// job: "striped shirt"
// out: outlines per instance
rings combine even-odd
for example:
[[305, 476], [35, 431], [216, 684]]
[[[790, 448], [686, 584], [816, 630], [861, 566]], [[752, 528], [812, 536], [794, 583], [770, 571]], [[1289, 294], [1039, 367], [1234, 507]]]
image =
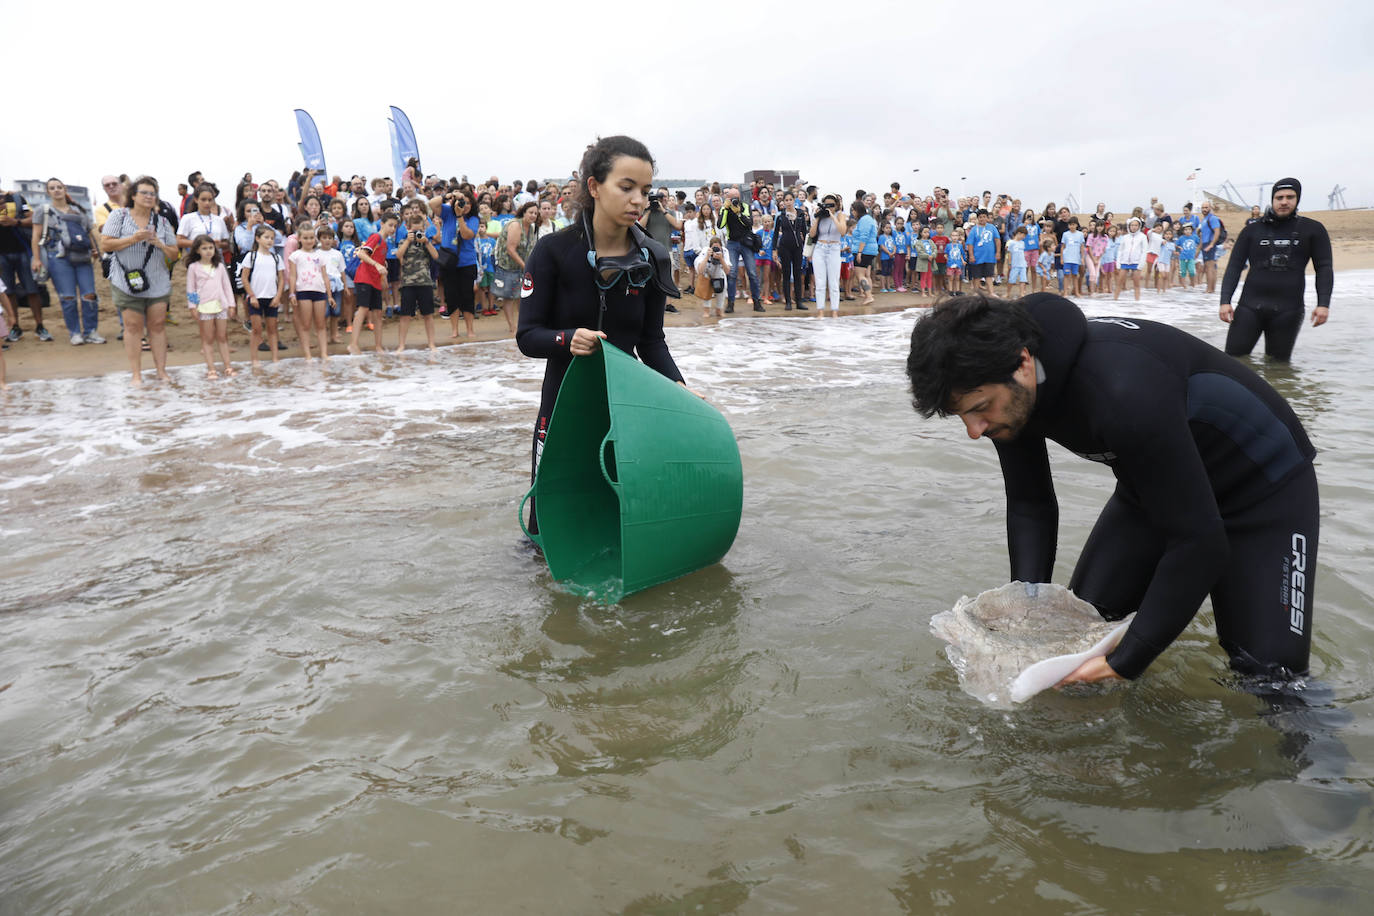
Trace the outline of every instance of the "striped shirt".
[[[139, 242], [113, 253], [114, 262], [109, 277], [112, 286], [128, 295], [157, 300], [167, 300], [171, 291], [171, 275], [162, 251], [150, 242]], [[127, 238], [141, 231], [128, 208], [121, 208], [111, 215], [102, 229], [102, 236], [108, 238]], [[151, 218], [158, 238], [166, 245], [173, 246], [177, 243], [173, 226], [154, 212]], [[124, 275], [126, 270], [141, 270], [147, 279], [149, 287], [142, 293], [131, 293]]]

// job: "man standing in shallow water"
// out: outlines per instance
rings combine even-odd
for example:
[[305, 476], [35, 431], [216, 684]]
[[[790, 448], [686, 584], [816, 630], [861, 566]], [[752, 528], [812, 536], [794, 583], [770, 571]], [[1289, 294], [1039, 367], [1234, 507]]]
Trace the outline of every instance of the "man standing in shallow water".
[[1087, 660], [1066, 681], [1136, 678], [1181, 634], [1206, 596], [1211, 595], [1218, 637], [1235, 670], [1285, 680], [1306, 673], [1312, 633], [1319, 513], [1313, 446], [1287, 402], [1248, 367], [1179, 329], [1141, 319], [1087, 318], [1070, 300], [1041, 292], [1013, 302], [975, 294], [942, 301], [916, 323], [907, 365], [915, 409], [924, 416], [958, 416], [971, 438], [993, 438], [1004, 476], [1011, 579], [1037, 583], [1052, 578], [1057, 544], [1058, 510], [1046, 444], [1051, 439], [1078, 455], [1110, 466], [1118, 482], [1081, 552], [1068, 586], [1112, 621], [1138, 611], [1120, 644], [1108, 654]]

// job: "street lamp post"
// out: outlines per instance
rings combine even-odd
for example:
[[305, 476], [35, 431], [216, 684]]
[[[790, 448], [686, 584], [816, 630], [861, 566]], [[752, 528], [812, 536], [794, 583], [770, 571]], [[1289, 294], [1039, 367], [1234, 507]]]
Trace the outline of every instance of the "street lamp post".
[[1084, 183], [1084, 177], [1087, 171], [1080, 171], [1079, 176], [1079, 188], [1078, 203], [1080, 212], [1084, 213], [1093, 212], [1087, 210], [1083, 191]]

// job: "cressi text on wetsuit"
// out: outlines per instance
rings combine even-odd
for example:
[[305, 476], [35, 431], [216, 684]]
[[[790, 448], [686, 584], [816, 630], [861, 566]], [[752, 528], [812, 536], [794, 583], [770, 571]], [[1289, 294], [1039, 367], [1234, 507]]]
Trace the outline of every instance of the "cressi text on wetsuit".
[[1305, 269], [1310, 259], [1315, 268], [1318, 307], [1329, 307], [1333, 286], [1332, 248], [1327, 231], [1321, 222], [1294, 214], [1284, 218], [1276, 217], [1271, 208], [1262, 219], [1246, 226], [1236, 240], [1221, 286], [1221, 303], [1229, 303], [1247, 263], [1249, 268], [1226, 338], [1225, 352], [1232, 355], [1249, 355], [1262, 333], [1265, 338], [1265, 351], [1268, 356], [1283, 360], [1290, 358], [1304, 315]]
[[1069, 300], [1044, 292], [1021, 300], [1042, 330], [1034, 408], [1023, 432], [1014, 441], [996, 443], [1006, 483], [1011, 578], [1029, 582], [1050, 582], [1056, 551], [1058, 509], [1045, 442], [1050, 439], [1079, 455], [1109, 465], [1118, 481], [1078, 560], [1069, 587], [1111, 620], [1138, 611], [1120, 645], [1106, 657], [1114, 672], [1136, 678], [1185, 628], [1209, 592], [1212, 598], [1219, 638], [1237, 670], [1281, 676], [1307, 671], [1318, 536], [1318, 503], [1311, 442], [1288, 403], [1253, 371], [1204, 342], [1168, 325], [1132, 318], [1088, 318]]

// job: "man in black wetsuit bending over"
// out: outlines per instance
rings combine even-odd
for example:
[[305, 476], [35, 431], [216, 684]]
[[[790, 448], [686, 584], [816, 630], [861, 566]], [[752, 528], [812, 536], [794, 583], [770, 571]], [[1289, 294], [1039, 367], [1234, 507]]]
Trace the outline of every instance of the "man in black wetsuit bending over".
[[1012, 580], [1050, 582], [1056, 553], [1058, 510], [1045, 441], [1110, 466], [1118, 481], [1081, 554], [1068, 586], [1110, 620], [1138, 611], [1119, 645], [1106, 656], [1089, 659], [1067, 681], [1136, 678], [1181, 633], [1210, 593], [1220, 642], [1237, 670], [1284, 679], [1307, 672], [1318, 542], [1318, 499], [1312, 445], [1288, 403], [1251, 369], [1181, 330], [1141, 319], [1087, 318], [1070, 300], [1043, 292], [1012, 302], [973, 294], [940, 302], [915, 325], [907, 368], [916, 409], [924, 416], [959, 416], [971, 438], [993, 438], [1004, 474]]
[[[1289, 360], [1304, 316], [1305, 268], [1310, 259], [1316, 270], [1317, 305], [1312, 315], [1313, 327], [1326, 323], [1333, 286], [1332, 247], [1325, 227], [1315, 220], [1296, 215], [1302, 187], [1296, 178], [1283, 178], [1273, 185], [1270, 207], [1259, 221], [1248, 223], [1238, 237], [1226, 269], [1221, 290], [1220, 320], [1230, 324], [1225, 344], [1225, 352], [1235, 356], [1250, 354], [1261, 334], [1265, 335], [1265, 355], [1283, 361]], [[1233, 312], [1231, 300], [1247, 262], [1249, 269], [1238, 307]]]

